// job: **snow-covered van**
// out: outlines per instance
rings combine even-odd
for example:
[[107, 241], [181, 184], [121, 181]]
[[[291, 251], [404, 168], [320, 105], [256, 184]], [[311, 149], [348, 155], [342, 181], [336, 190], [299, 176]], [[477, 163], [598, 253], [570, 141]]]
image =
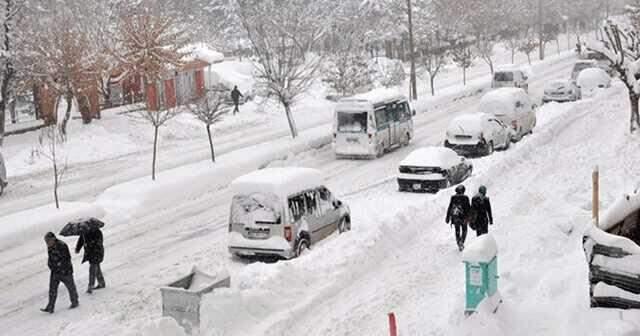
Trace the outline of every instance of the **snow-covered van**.
[[6, 168], [4, 160], [2, 155], [0, 152], [0, 194], [1, 196], [3, 192], [8, 183], [7, 180]]
[[406, 97], [396, 94], [388, 95], [382, 94], [378, 96], [370, 95], [359, 98], [348, 98], [340, 100], [335, 107], [333, 133], [333, 142], [336, 158], [370, 158], [379, 157], [391, 149], [403, 145], [408, 145], [413, 135], [413, 123], [412, 118], [415, 113], [411, 109]]
[[514, 66], [507, 66], [497, 70], [494, 74], [491, 87], [494, 88], [510, 87], [521, 88], [528, 92], [528, 76], [523, 70], [518, 68]]
[[315, 169], [305, 168], [266, 168], [241, 176], [232, 182], [231, 187], [233, 194], [230, 215], [228, 248], [231, 254], [241, 257], [280, 257], [289, 259], [298, 256], [311, 245], [323, 239], [335, 231], [344, 232], [350, 230], [350, 209], [339, 200], [324, 186], [321, 173]]
[[482, 97], [479, 104], [479, 112], [485, 113], [493, 115], [503, 123], [513, 130], [512, 136], [512, 140], [517, 141], [521, 139], [524, 135], [532, 133], [536, 123], [536, 119], [535, 106], [528, 95], [523, 89], [515, 88], [501, 88], [489, 92]]

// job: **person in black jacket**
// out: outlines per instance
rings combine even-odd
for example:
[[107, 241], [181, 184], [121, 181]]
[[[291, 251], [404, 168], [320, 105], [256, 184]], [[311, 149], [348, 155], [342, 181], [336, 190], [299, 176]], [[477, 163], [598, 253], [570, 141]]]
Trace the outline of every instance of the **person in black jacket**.
[[68, 247], [65, 243], [57, 239], [53, 232], [48, 232], [44, 237], [48, 250], [48, 266], [51, 272], [50, 276], [49, 291], [49, 301], [46, 307], [40, 310], [44, 312], [53, 313], [55, 305], [59, 285], [61, 281], [65, 285], [69, 292], [71, 303], [70, 309], [78, 307], [78, 296], [73, 277], [73, 268]]
[[467, 231], [467, 221], [470, 209], [470, 205], [469, 198], [464, 194], [465, 188], [462, 184], [455, 188], [456, 194], [451, 197], [445, 220], [448, 225], [451, 221], [451, 225], [455, 227], [455, 235], [457, 244], [460, 251], [464, 250], [464, 243], [466, 239]]
[[239, 114], [239, 101], [240, 97], [244, 97], [235, 85], [234, 88], [231, 92], [231, 96], [234, 106], [233, 114], [235, 115], [237, 111]]
[[[82, 263], [89, 261], [90, 265], [89, 270], [89, 281], [87, 293], [91, 294], [94, 289], [100, 289], [105, 288], [105, 282], [100, 265], [104, 258], [103, 234], [97, 227], [81, 234], [79, 239], [78, 239], [75, 251], [79, 253], [84, 246], [84, 255]], [[94, 287], [94, 284], [97, 277], [98, 285]]]
[[472, 213], [471, 218], [472, 227], [476, 232], [477, 236], [479, 236], [488, 233], [488, 226], [493, 224], [492, 212], [489, 197], [485, 196], [487, 191], [485, 186], [480, 186], [478, 193], [472, 198], [471, 207], [472, 208], [471, 213]]

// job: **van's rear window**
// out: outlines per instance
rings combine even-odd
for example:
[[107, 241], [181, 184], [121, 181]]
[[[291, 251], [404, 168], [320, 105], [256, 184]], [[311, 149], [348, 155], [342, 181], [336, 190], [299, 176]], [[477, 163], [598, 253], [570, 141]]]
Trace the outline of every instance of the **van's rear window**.
[[356, 133], [367, 133], [367, 112], [356, 113], [338, 112], [337, 115], [338, 121], [337, 127], [339, 132]]
[[282, 209], [278, 197], [270, 194], [255, 193], [250, 195], [238, 195], [232, 198], [231, 213], [231, 221], [233, 222], [246, 224], [250, 222], [259, 222], [263, 224], [269, 223], [274, 224], [281, 224]]
[[506, 82], [513, 81], [513, 79], [514, 77], [512, 72], [496, 72], [494, 76], [494, 80], [497, 81], [502, 82]]

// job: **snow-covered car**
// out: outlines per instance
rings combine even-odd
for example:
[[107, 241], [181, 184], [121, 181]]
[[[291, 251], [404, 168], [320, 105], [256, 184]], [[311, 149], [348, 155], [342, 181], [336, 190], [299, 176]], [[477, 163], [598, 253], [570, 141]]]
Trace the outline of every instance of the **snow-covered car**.
[[3, 158], [2, 153], [0, 153], [0, 194], [1, 196], [8, 183], [7, 180], [6, 167], [5, 162]]
[[598, 52], [592, 51], [588, 50], [590, 51], [585, 52], [583, 56], [584, 59], [591, 60], [595, 61], [598, 67], [602, 69], [606, 72], [611, 75], [613, 70], [610, 62], [604, 54]]
[[324, 185], [321, 173], [315, 169], [305, 168], [266, 168], [241, 176], [232, 182], [231, 187], [233, 194], [229, 224], [229, 234], [228, 249], [231, 254], [241, 257], [277, 257], [289, 259], [299, 256], [313, 244], [325, 238], [337, 230], [341, 233], [351, 230], [350, 208], [332, 195]]
[[470, 176], [474, 166], [464, 158], [451, 149], [443, 147], [424, 147], [416, 150], [409, 154], [399, 165], [399, 174], [397, 178], [399, 187], [399, 191], [418, 192], [437, 192], [440, 190], [462, 182]]
[[499, 69], [495, 72], [493, 78], [491, 88], [497, 88], [510, 87], [521, 88], [528, 92], [528, 76], [523, 70], [516, 68], [512, 66]]
[[552, 102], [563, 102], [576, 101], [581, 99], [581, 91], [579, 87], [573, 81], [567, 80], [555, 80], [550, 82], [545, 86], [544, 90], [544, 94], [542, 100], [543, 103]]
[[445, 147], [453, 149], [457, 154], [465, 156], [480, 155], [489, 155], [493, 153], [494, 149], [507, 149], [510, 145], [512, 131], [502, 122], [492, 115], [480, 113], [468, 114], [457, 117], [450, 122], [447, 128], [444, 144]]
[[599, 68], [589, 68], [581, 71], [577, 78], [577, 85], [580, 89], [582, 93], [586, 96], [592, 95], [596, 90], [600, 89], [609, 88], [611, 85], [611, 77], [603, 70]]
[[576, 81], [580, 72], [586, 69], [593, 68], [598, 68], [598, 64], [595, 60], [591, 60], [588, 59], [584, 60], [577, 60], [572, 69], [571, 76], [571, 80]]
[[491, 114], [513, 130], [512, 137], [512, 141], [519, 141], [524, 135], [532, 133], [537, 121], [535, 110], [536, 106], [532, 102], [529, 96], [523, 89], [515, 88], [500, 88], [487, 93], [481, 98], [478, 110], [483, 113]]

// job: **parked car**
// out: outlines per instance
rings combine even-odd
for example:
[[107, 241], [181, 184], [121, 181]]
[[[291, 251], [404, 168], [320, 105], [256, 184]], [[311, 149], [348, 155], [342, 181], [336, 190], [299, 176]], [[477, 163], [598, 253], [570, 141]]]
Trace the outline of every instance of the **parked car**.
[[492, 115], [481, 113], [463, 115], [457, 117], [450, 122], [447, 128], [444, 144], [445, 147], [453, 149], [457, 154], [465, 156], [482, 155], [489, 155], [493, 153], [494, 149], [505, 149], [509, 148], [511, 141], [511, 135], [512, 131], [502, 122]]
[[548, 83], [545, 87], [542, 102], [545, 103], [553, 101], [558, 102], [562, 102], [575, 101], [581, 99], [581, 90], [574, 81], [568, 80], [556, 80]]
[[586, 69], [591, 68], [597, 68], [598, 66], [597, 62], [594, 60], [586, 59], [588, 60], [577, 60], [572, 69], [571, 76], [571, 80], [576, 81], [580, 72]]
[[409, 154], [399, 165], [399, 174], [397, 178], [399, 187], [399, 191], [424, 192], [437, 192], [440, 190], [462, 182], [471, 175], [474, 166], [464, 158], [451, 149], [442, 147], [424, 147], [416, 150]]
[[577, 79], [577, 85], [586, 96], [591, 95], [598, 89], [609, 88], [611, 85], [611, 77], [603, 70], [599, 68], [589, 68], [581, 71]]
[[299, 256], [312, 245], [325, 238], [335, 231], [345, 232], [351, 229], [351, 217], [349, 207], [336, 198], [324, 185], [321, 173], [315, 169], [303, 168], [268, 168], [256, 171], [240, 177], [232, 182], [231, 187], [233, 194], [230, 213], [228, 248], [231, 254], [241, 257], [279, 257], [288, 259]]
[[8, 184], [7, 178], [6, 167], [5, 162], [3, 158], [2, 153], [0, 153], [0, 194], [1, 196], [4, 191], [4, 190]]
[[497, 70], [494, 74], [491, 87], [496, 88], [510, 87], [521, 88], [528, 92], [528, 77], [523, 70], [515, 68], [506, 68]]
[[479, 111], [483, 113], [491, 114], [513, 130], [512, 137], [512, 141], [519, 141], [524, 135], [532, 133], [537, 121], [535, 112], [536, 106], [531, 100], [527, 93], [523, 89], [513, 88], [501, 88], [486, 93], [481, 99], [479, 105]]

